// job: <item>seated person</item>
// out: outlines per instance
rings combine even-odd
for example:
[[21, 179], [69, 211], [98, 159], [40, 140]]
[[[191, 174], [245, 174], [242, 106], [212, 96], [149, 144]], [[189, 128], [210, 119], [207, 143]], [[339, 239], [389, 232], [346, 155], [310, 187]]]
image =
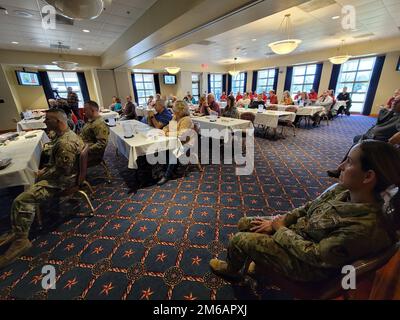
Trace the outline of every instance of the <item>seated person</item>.
[[207, 101], [207, 97], [204, 95], [202, 95], [199, 100], [199, 105], [194, 114], [198, 116], [202, 116], [205, 114], [200, 112], [203, 111], [207, 109], [208, 107]]
[[222, 92], [222, 94], [219, 100], [222, 101], [227, 101], [227, 97], [228, 98], [225, 92]]
[[263, 99], [262, 94], [259, 94], [257, 97], [257, 99], [254, 99], [251, 103], [249, 107], [254, 109], [258, 109], [259, 106], [262, 105], [264, 109], [265, 105], [265, 103]]
[[306, 92], [302, 92], [298, 95], [298, 99], [295, 99], [296, 105], [301, 106], [301, 107], [308, 106], [310, 103], [309, 98], [308, 100], [307, 94]]
[[157, 100], [155, 106], [156, 113], [155, 115], [153, 111], [149, 111], [148, 114], [147, 120], [147, 124], [158, 129], [161, 129], [168, 125], [171, 120], [172, 120], [173, 116], [170, 110], [165, 107], [165, 100], [160, 99], [162, 100]]
[[311, 88], [309, 95], [308, 93], [308, 97], [311, 103], [314, 104], [318, 99], [318, 93], [314, 91], [316, 90], [312, 89]]
[[268, 97], [270, 105], [271, 104], [278, 104], [278, 98], [274, 90], [270, 90], [269, 93], [269, 97]]
[[400, 151], [389, 144], [378, 141], [364, 141], [352, 149], [346, 161], [340, 167], [341, 172], [339, 184], [316, 199], [299, 208], [273, 220], [258, 218], [242, 218], [238, 223], [239, 232], [229, 242], [227, 261], [212, 259], [209, 264], [214, 273], [228, 279], [236, 279], [240, 277], [240, 271], [248, 259], [252, 260], [259, 269], [271, 270], [293, 280], [307, 282], [321, 281], [339, 276], [343, 267], [363, 258], [377, 255], [398, 241], [397, 231], [400, 227], [400, 191], [389, 200], [381, 198], [381, 193], [392, 189], [393, 185], [400, 187]]
[[49, 109], [57, 108], [57, 101], [54, 99], [48, 99]]
[[236, 98], [236, 102], [237, 102], [242, 99], [243, 99], [243, 97], [240, 91], [238, 92], [237, 93]]
[[46, 112], [46, 118], [45, 122], [48, 128], [56, 133], [51, 150], [50, 160], [47, 166], [37, 172], [37, 176], [36, 183], [27, 190], [19, 195], [13, 202], [11, 212], [11, 222], [12, 228], [10, 232], [3, 234], [0, 238], [0, 247], [12, 243], [6, 252], [0, 258], [0, 269], [13, 262], [27, 251], [32, 245], [28, 238], [31, 225], [34, 219], [37, 205], [41, 202], [51, 199], [54, 195], [63, 190], [73, 186], [76, 182], [76, 175], [78, 171], [78, 162], [79, 156], [84, 147], [82, 140], [74, 132], [70, 130], [67, 124], [67, 117], [64, 111], [57, 109], [51, 109]]
[[344, 101], [346, 102], [346, 106], [340, 106], [337, 112], [338, 116], [340, 114], [343, 114], [343, 110], [347, 116], [350, 116], [350, 110], [352, 102], [350, 95], [347, 91], [347, 87], [344, 87], [342, 92], [337, 96], [337, 101]]
[[266, 91], [263, 91], [262, 94], [263, 99], [266, 104], [267, 102], [268, 97]]
[[117, 97], [115, 100], [116, 101], [112, 107], [111, 110], [116, 112], [120, 114], [123, 112], [122, 108], [121, 99]]
[[400, 89], [396, 89], [398, 90], [395, 90], [394, 95], [390, 98], [389, 99], [385, 106], [381, 106], [384, 108], [391, 110], [393, 102], [394, 101], [396, 97], [400, 95]]
[[153, 107], [154, 107], [156, 99], [154, 99], [154, 96], [150, 95], [147, 101], [147, 106], [152, 108]]
[[110, 132], [109, 128], [103, 119], [99, 114], [99, 108], [98, 104], [94, 101], [87, 101], [84, 105], [85, 116], [88, 120], [84, 126], [80, 135], [84, 143], [89, 145], [88, 163], [88, 167], [100, 164], [103, 159], [104, 153], [107, 146]]
[[200, 107], [200, 114], [206, 115], [210, 115], [210, 112], [213, 111], [218, 113], [219, 116], [221, 113], [219, 105], [215, 100], [215, 98], [214, 94], [210, 93], [207, 96], [207, 103], [202, 105], [202, 107]]
[[117, 101], [116, 102], [117, 98], [118, 97], [114, 96], [112, 98], [112, 104], [107, 108], [110, 110], [114, 110], [114, 106]]
[[196, 102], [195, 98], [193, 97], [192, 96], [190, 93], [188, 93], [183, 100], [189, 104], [195, 104]]
[[223, 109], [222, 114], [223, 117], [236, 118], [240, 118], [240, 115], [235, 105], [235, 99], [233, 96], [229, 96], [227, 102], [225, 109]]
[[[183, 101], [177, 101], [173, 107], [174, 114], [173, 118], [169, 123], [163, 130], [166, 136], [177, 137], [181, 140], [182, 144], [188, 143], [190, 136], [189, 131], [193, 129], [194, 125], [190, 117], [190, 113], [188, 105]], [[163, 177], [157, 184], [162, 185], [166, 183], [170, 179], [175, 168], [177, 164], [168, 163], [167, 169]]]
[[121, 119], [120, 117], [120, 121], [137, 119], [136, 110], [136, 104], [132, 102], [132, 97], [127, 95], [126, 100], [127, 101], [123, 110], [123, 113]]
[[237, 107], [242, 107], [242, 108], [247, 106], [248, 107], [250, 105], [251, 101], [249, 94], [247, 92], [243, 95], [245, 96], [237, 102]]
[[284, 91], [282, 101], [281, 99], [281, 104], [286, 105], [294, 105], [294, 103], [290, 95], [290, 92], [288, 91]]
[[294, 97], [294, 101], [296, 101], [300, 99], [301, 95], [301, 91], [298, 91]]
[[331, 110], [333, 106], [333, 100], [331, 96], [330, 95], [329, 90], [326, 90], [318, 100], [317, 99], [316, 105], [323, 106], [324, 110], [320, 112], [315, 114], [312, 118], [313, 122], [313, 126], [319, 125], [322, 116], [324, 115], [328, 115], [329, 120], [333, 117], [331, 111]]
[[[355, 144], [362, 142], [363, 140], [367, 140], [371, 139], [386, 142], [390, 142], [394, 144], [398, 144], [396, 142], [397, 140], [395, 136], [400, 132], [400, 95], [393, 101], [393, 110], [389, 112], [387, 116], [383, 119], [378, 119], [377, 124], [370, 128], [365, 134], [354, 137], [353, 142]], [[327, 172], [330, 177], [338, 178], [340, 174], [340, 169], [334, 170], [328, 170]], [[347, 153], [345, 157], [342, 163], [347, 157]]]

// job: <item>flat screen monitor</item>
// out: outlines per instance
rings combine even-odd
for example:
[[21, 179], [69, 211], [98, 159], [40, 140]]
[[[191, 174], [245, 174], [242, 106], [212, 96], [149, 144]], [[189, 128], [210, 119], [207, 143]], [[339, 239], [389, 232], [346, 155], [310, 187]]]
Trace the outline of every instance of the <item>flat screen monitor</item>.
[[34, 72], [28, 72], [20, 71], [16, 71], [17, 78], [19, 85], [28, 86], [40, 86], [41, 84], [39, 80], [38, 74]]
[[400, 57], [397, 65], [396, 71], [400, 71]]
[[175, 85], [176, 83], [176, 76], [174, 75], [164, 75], [164, 84], [169, 85]]

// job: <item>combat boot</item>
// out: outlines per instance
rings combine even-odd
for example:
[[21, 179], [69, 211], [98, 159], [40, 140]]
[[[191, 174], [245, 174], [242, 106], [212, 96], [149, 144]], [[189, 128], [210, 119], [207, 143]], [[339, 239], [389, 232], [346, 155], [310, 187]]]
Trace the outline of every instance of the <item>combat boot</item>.
[[10, 231], [0, 236], [0, 247], [6, 245], [10, 243], [16, 239], [16, 236], [14, 232], [12, 231]]
[[26, 235], [23, 236], [16, 236], [16, 238], [12, 243], [8, 250], [7, 250], [5, 254], [0, 257], [0, 269], [10, 264], [20, 257], [21, 256], [33, 246]]
[[242, 275], [240, 272], [229, 270], [227, 262], [222, 260], [216, 259], [211, 259], [209, 263], [211, 269], [213, 273], [227, 280], [232, 282], [236, 281], [240, 281], [242, 279]]

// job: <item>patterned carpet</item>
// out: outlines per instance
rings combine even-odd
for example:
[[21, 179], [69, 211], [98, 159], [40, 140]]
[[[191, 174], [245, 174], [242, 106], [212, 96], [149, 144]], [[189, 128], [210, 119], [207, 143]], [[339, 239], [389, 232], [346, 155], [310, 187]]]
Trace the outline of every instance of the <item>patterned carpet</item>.
[[[144, 187], [132, 194], [134, 173], [127, 169], [127, 160], [122, 157], [116, 158], [114, 148], [108, 147], [106, 158], [114, 177], [111, 185], [96, 177], [103, 174], [101, 168], [95, 168], [88, 173], [95, 188], [93, 203], [96, 209], [96, 217], [83, 219], [67, 217], [69, 213], [86, 211], [83, 201], [77, 200], [51, 204], [43, 212], [48, 218], [48, 228], [40, 233], [32, 230], [33, 247], [27, 254], [10, 266], [0, 270], [0, 298], [7, 299], [226, 299], [278, 299], [287, 298], [284, 293], [271, 287], [260, 294], [253, 291], [249, 285], [233, 286], [210, 273], [208, 262], [212, 257], [224, 258], [229, 237], [236, 232], [236, 223], [242, 216], [271, 215], [284, 213], [314, 198], [334, 182], [325, 175], [326, 169], [335, 167], [351, 144], [353, 136], [364, 132], [376, 121], [371, 118], [358, 116], [335, 119], [328, 127], [325, 122], [317, 129], [298, 129], [296, 138], [287, 129], [287, 139], [274, 141], [256, 137], [255, 158], [255, 172], [249, 176], [236, 176], [234, 165], [206, 165], [202, 174], [194, 166], [186, 176], [176, 179], [161, 187], [155, 186]], [[9, 227], [9, 208], [13, 199], [22, 189], [0, 190], [2, 212], [0, 223], [2, 232]], [[41, 269], [44, 264], [53, 264], [56, 268], [57, 282], [55, 290], [44, 291], [41, 286]], [[65, 218], [58, 218], [60, 211]]]

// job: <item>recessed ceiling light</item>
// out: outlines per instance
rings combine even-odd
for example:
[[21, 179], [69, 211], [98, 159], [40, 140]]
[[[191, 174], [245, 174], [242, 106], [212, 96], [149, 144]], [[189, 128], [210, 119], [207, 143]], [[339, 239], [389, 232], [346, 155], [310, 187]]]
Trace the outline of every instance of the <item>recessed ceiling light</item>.
[[82, 31], [86, 33], [89, 33], [91, 31], [87, 29], [83, 29]]
[[33, 17], [33, 14], [27, 11], [23, 10], [15, 10], [13, 11], [14, 15], [19, 16], [17, 17], [29, 18]]
[[12, 44], [16, 44], [15, 45], [19, 44], [19, 42], [13, 41]]
[[258, 40], [254, 38], [255, 39], [252, 39], [253, 42]]
[[84, 49], [81, 48], [76, 48], [80, 51]]
[[341, 17], [339, 16], [333, 16], [332, 19], [335, 20], [339, 19]]

